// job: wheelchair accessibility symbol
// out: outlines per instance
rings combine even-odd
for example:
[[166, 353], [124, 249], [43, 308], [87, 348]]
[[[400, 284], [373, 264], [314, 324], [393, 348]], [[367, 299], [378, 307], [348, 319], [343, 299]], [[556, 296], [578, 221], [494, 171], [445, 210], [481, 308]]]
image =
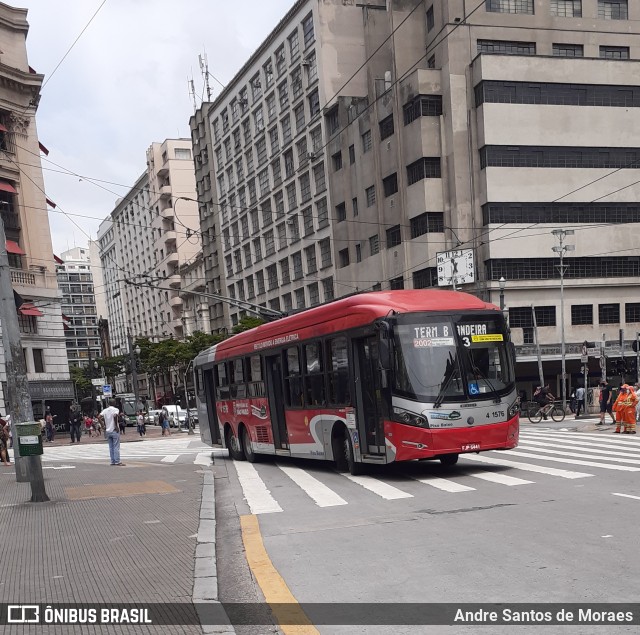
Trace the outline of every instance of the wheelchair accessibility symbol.
[[480, 394], [478, 384], [474, 383], [470, 383], [468, 386], [469, 393], [471, 396], [475, 396]]

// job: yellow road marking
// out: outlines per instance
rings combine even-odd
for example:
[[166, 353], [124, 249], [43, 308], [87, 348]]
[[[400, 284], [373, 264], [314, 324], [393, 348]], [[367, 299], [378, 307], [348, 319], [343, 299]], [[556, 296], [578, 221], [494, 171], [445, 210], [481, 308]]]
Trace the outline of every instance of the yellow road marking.
[[285, 635], [320, 635], [300, 606], [283, 579], [274, 566], [264, 547], [257, 516], [253, 515], [242, 515], [240, 519], [243, 540], [248, 564], [260, 587], [268, 604], [270, 604], [274, 615], [279, 624], [280, 628]]

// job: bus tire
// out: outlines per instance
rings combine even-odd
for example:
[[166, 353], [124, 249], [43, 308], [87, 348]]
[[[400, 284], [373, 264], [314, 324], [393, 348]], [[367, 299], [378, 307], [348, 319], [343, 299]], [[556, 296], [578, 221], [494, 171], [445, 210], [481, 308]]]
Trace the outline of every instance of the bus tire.
[[355, 461], [351, 436], [347, 430], [344, 437], [344, 455], [349, 473], [354, 476], [360, 475], [364, 473], [365, 467], [363, 463], [359, 463]]
[[452, 454], [448, 454], [440, 456], [439, 459], [442, 465], [447, 467], [456, 465], [459, 458], [459, 454], [454, 453]]
[[345, 456], [344, 447], [344, 438], [347, 433], [346, 429], [343, 425], [337, 424], [332, 433], [332, 450], [335, 463], [336, 471], [341, 472], [346, 472], [350, 470]]
[[242, 447], [247, 461], [251, 463], [255, 463], [259, 460], [260, 456], [253, 451], [251, 438], [246, 427], [242, 426], [241, 431]]
[[226, 431], [225, 435], [225, 439], [226, 445], [228, 449], [230, 457], [234, 460], [239, 461], [245, 460], [246, 457], [239, 439], [233, 432], [232, 428], [229, 426]]

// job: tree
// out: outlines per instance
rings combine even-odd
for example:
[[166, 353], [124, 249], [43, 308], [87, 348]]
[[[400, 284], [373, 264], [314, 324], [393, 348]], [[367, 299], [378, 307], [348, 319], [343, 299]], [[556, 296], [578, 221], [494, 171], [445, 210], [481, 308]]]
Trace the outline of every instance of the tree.
[[265, 323], [265, 320], [258, 317], [252, 316], [245, 316], [234, 326], [232, 330], [233, 334], [237, 334], [251, 329]]
[[90, 396], [91, 392], [91, 382], [88, 376], [88, 369], [77, 366], [70, 366], [70, 377], [76, 386], [77, 392], [77, 396], [79, 400], [86, 396]]
[[217, 334], [206, 334], [200, 331], [199, 330], [186, 338], [185, 345], [185, 354], [188, 359], [187, 363], [195, 358], [198, 354], [223, 340], [224, 336]]
[[126, 371], [126, 361], [124, 356], [120, 355], [96, 360], [99, 366], [104, 370], [105, 376], [111, 380]]

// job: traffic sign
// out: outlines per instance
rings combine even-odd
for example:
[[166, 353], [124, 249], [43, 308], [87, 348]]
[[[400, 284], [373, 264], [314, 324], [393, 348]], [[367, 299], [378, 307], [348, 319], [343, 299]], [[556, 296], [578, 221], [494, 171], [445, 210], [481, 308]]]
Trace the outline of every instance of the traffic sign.
[[587, 363], [589, 359], [588, 356], [589, 355], [582, 355], [581, 358], [581, 363]]
[[103, 396], [112, 396], [112, 386], [110, 385], [103, 385], [102, 388]]
[[91, 379], [91, 381], [92, 385], [98, 387], [102, 387], [103, 383], [103, 379], [99, 378], [97, 379]]

